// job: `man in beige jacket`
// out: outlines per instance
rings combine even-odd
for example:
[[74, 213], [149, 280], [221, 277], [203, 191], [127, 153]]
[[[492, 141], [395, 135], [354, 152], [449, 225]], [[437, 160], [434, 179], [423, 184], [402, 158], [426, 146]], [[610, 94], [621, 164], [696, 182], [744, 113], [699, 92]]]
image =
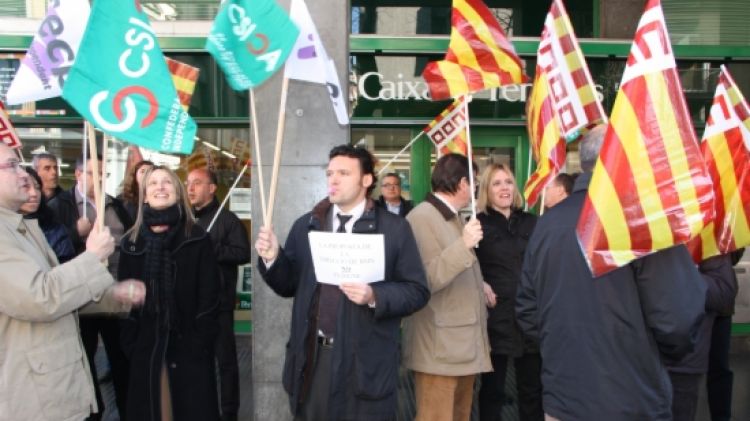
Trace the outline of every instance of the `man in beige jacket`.
[[465, 224], [457, 211], [469, 205], [472, 193], [469, 183], [469, 164], [466, 156], [450, 154], [439, 159], [434, 169], [431, 180], [433, 192], [407, 216], [416, 238], [432, 295], [428, 305], [407, 319], [405, 327], [403, 360], [406, 367], [414, 371], [417, 407], [416, 421], [470, 420], [475, 374], [492, 370], [486, 326], [487, 305], [494, 305], [495, 298], [490, 289], [486, 291], [474, 249], [483, 236], [480, 223], [474, 218]]
[[17, 155], [7, 146], [0, 144], [0, 287], [2, 291], [0, 295], [0, 420], [80, 421], [97, 409], [93, 386], [78, 329], [77, 309], [93, 301], [86, 309], [93, 312], [127, 312], [132, 305], [141, 303], [145, 297], [145, 287], [141, 281], [130, 280], [115, 284], [106, 267], [101, 263], [114, 249], [114, 241], [107, 228], [93, 230], [86, 243], [86, 252], [61, 266], [35, 220], [25, 220], [17, 212], [21, 205], [28, 200], [29, 177], [20, 165]]

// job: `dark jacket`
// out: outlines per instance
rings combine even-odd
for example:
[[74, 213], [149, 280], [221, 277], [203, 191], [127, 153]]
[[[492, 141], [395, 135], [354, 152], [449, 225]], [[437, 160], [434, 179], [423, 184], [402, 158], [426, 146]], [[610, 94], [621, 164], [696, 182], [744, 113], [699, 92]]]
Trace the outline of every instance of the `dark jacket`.
[[487, 326], [492, 353], [516, 357], [525, 352], [539, 353], [536, 341], [523, 335], [516, 321], [515, 308], [517, 287], [520, 281], [524, 253], [536, 222], [536, 216], [521, 210], [514, 210], [508, 218], [493, 209], [480, 213], [476, 216], [482, 225], [483, 238], [479, 243], [476, 251], [484, 281], [491, 286], [497, 297], [496, 307], [487, 309], [489, 316]]
[[[127, 412], [129, 420], [148, 421], [160, 421], [160, 374], [163, 366], [167, 366], [174, 420], [217, 420], [219, 416], [214, 363], [214, 341], [218, 327], [217, 316], [219, 288], [216, 282], [218, 271], [210, 240], [202, 228], [194, 225], [189, 236], [185, 236], [184, 227], [178, 226], [178, 231], [169, 247], [173, 264], [172, 272], [175, 282], [174, 296], [178, 312], [178, 325], [168, 329], [160, 318], [135, 308], [122, 324], [122, 347], [130, 362], [130, 377]], [[127, 236], [123, 237], [118, 275], [119, 280], [130, 278], [144, 279], [145, 243], [142, 234], [134, 244]], [[154, 292], [147, 290], [147, 295]]]
[[594, 421], [671, 420], [671, 382], [660, 357], [681, 358], [694, 348], [696, 332], [702, 322], [706, 287], [686, 248], [677, 246], [649, 255], [597, 278], [593, 278], [578, 243], [576, 227], [591, 176], [585, 172], [576, 181], [573, 194], [545, 213], [538, 221], [527, 248], [517, 300], [518, 325], [528, 334], [539, 337], [542, 362], [543, 404], [546, 413], [563, 421]]
[[738, 290], [738, 284], [729, 253], [709, 258], [700, 263], [699, 269], [707, 288], [705, 304], [706, 315], [696, 335], [696, 345], [694, 351], [678, 360], [669, 358], [665, 359], [665, 363], [670, 371], [681, 373], [703, 374], [707, 372], [713, 324], [717, 314], [732, 314], [735, 300]]
[[[426, 304], [430, 296], [419, 253], [411, 230], [406, 220], [381, 209], [368, 200], [365, 212], [354, 224], [353, 233], [379, 233], [384, 235], [385, 247], [385, 280], [371, 284], [376, 298], [375, 308], [354, 303], [342, 296], [338, 308], [336, 334], [332, 357], [331, 385], [328, 420], [381, 420], [394, 418], [397, 402], [398, 369], [400, 360], [399, 333], [401, 318], [415, 312]], [[267, 284], [282, 297], [294, 297], [290, 334], [282, 378], [283, 385], [289, 396], [292, 413], [296, 414], [303, 396], [303, 380], [310, 377], [316, 332], [317, 300], [320, 288], [315, 276], [307, 232], [322, 229], [329, 225], [326, 218], [332, 205], [326, 198], [310, 212], [299, 218], [292, 227], [284, 247], [269, 269], [259, 260], [260, 272]]]
[[[235, 307], [236, 295], [236, 288], [238, 276], [238, 266], [250, 262], [250, 246], [246, 228], [235, 214], [224, 208], [220, 213], [209, 233], [212, 241], [217, 262], [219, 266], [221, 279], [220, 310], [225, 311], [233, 311]], [[193, 211], [197, 220], [197, 224], [206, 231], [220, 205], [218, 201], [215, 199], [202, 209]]]
[[[404, 217], [413, 209], [413, 204], [411, 201], [407, 200], [400, 196], [401, 203], [399, 209], [399, 216]], [[378, 199], [376, 203], [381, 207], [387, 210], [387, 205], [382, 195]]]
[[[53, 211], [58, 221], [65, 226], [72, 241], [77, 254], [79, 254], [85, 250], [85, 238], [81, 238], [77, 229], [77, 221], [81, 218], [75, 199], [75, 189], [75, 184], [70, 190], [62, 191], [47, 203]], [[111, 208], [115, 211], [126, 232], [133, 224], [133, 220], [119, 199], [107, 195], [108, 198], [104, 208]]]
[[67, 231], [64, 226], [58, 223], [50, 223], [43, 226], [40, 225], [47, 241], [57, 257], [60, 264], [64, 263], [74, 258], [77, 254], [72, 242]]

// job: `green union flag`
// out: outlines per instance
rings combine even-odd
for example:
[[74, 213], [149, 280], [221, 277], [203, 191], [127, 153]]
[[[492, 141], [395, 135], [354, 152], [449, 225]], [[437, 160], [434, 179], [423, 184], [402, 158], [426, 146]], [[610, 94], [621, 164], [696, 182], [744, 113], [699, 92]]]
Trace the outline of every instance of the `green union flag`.
[[172, 153], [186, 154], [192, 152], [197, 125], [182, 107], [156, 36], [138, 2], [121, 0], [95, 1], [75, 63], [70, 71], [63, 90], [63, 98], [83, 116], [104, 131], [115, 137], [149, 149]]
[[274, 0], [225, 0], [216, 17], [205, 48], [215, 59], [224, 72], [232, 88], [236, 90], [247, 90], [261, 84], [282, 66], [295, 44], [299, 31], [284, 10], [277, 5]]

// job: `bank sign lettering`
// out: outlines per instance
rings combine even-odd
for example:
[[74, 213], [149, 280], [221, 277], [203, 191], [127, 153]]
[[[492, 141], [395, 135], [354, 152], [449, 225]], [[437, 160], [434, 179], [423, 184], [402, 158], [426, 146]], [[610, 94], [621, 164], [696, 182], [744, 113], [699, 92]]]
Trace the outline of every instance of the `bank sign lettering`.
[[236, 90], [247, 90], [261, 84], [273, 74], [284, 63], [296, 41], [299, 31], [286, 13], [272, 0], [226, 0], [222, 4], [215, 20], [205, 48], [212, 55], [224, 72], [231, 87]]
[[94, 2], [92, 13], [74, 65], [64, 87], [63, 96], [80, 114], [107, 133], [115, 137], [149, 149], [172, 153], [186, 154], [192, 152], [196, 128], [196, 124], [182, 107], [155, 34], [137, 0]]

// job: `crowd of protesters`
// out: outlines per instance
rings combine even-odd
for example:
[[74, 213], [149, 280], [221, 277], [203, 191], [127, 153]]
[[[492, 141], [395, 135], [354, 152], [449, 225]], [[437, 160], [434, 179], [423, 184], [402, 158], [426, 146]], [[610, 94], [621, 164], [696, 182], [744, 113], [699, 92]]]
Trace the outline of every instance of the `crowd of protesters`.
[[[390, 420], [396, 417], [399, 366], [407, 368], [415, 384], [416, 420], [470, 420], [474, 411], [482, 421], [501, 420], [509, 401], [505, 379], [512, 363], [520, 420], [695, 420], [700, 387], [705, 378], [713, 421], [730, 420], [732, 376], [728, 366], [729, 337], [737, 283], [732, 266], [740, 259], [742, 250], [694, 264], [683, 245], [646, 256], [596, 279], [591, 275], [574, 232], [604, 133], [595, 127], [580, 142], [581, 175], [558, 174], [544, 189], [541, 217], [527, 212], [511, 167], [490, 162], [482, 172], [463, 155], [447, 154], [438, 160], [431, 176], [432, 192], [416, 207], [402, 196], [400, 175], [390, 172], [381, 179], [379, 199], [370, 198], [378, 181], [371, 152], [347, 144], [332, 149], [327, 170], [328, 196], [295, 222], [283, 248], [271, 227], [261, 227], [255, 244], [261, 276], [278, 295], [294, 298], [291, 329], [282, 378], [295, 420]], [[101, 158], [79, 159], [75, 171], [76, 182], [68, 191], [60, 187], [56, 156], [42, 153], [25, 169], [12, 150], [0, 144], [0, 221], [2, 226], [0, 320], [0, 411], [7, 419], [100, 420], [104, 404], [93, 359], [102, 338], [120, 420], [237, 420], [240, 398], [233, 316], [237, 268], [251, 258], [247, 232], [238, 218], [218, 204], [216, 174], [204, 169], [191, 171], [184, 184], [171, 169], [145, 160], [128, 169], [119, 197], [104, 196], [104, 215], [96, 214], [93, 172]], [[310, 231], [381, 235], [384, 243], [384, 278], [372, 284], [319, 282], [312, 263]], [[477, 194], [476, 218], [465, 211]]]

